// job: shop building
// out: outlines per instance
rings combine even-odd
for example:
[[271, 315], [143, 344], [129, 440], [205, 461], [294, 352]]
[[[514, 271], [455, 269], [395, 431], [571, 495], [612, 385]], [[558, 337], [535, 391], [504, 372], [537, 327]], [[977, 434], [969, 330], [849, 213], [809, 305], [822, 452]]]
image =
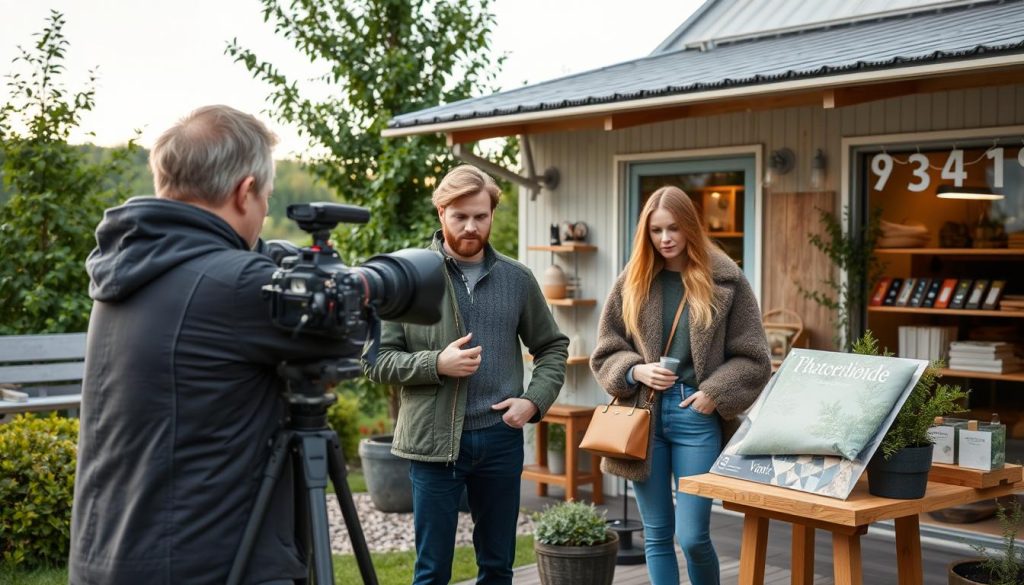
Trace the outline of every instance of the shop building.
[[[561, 326], [575, 340], [562, 402], [591, 406], [607, 400], [586, 366], [604, 299], [625, 263], [640, 206], [649, 194], [666, 183], [681, 186], [700, 205], [712, 237], [742, 266], [765, 312], [785, 308], [801, 318], [810, 348], [833, 349], [833, 313], [801, 294], [800, 287], [818, 289], [831, 276], [851, 286], [864, 286], [862, 277], [850, 278], [809, 242], [810, 235], [824, 233], [818, 209], [838, 215], [848, 233], [858, 235], [875, 208], [892, 226], [874, 254], [885, 263], [885, 278], [1002, 282], [1006, 295], [1024, 295], [1024, 248], [1013, 247], [1024, 234], [1024, 2], [915, 0], [815, 3], [794, 0], [710, 0], [646, 57], [501, 93], [395, 116], [386, 136], [444, 133], [458, 158], [478, 163], [473, 143], [492, 137], [520, 135], [524, 169], [495, 170], [520, 182], [520, 258], [541, 278], [552, 263], [579, 279], [576, 295], [550, 303]], [[900, 328], [953, 327], [955, 339], [996, 338], [1019, 343], [1024, 339], [1024, 313], [996, 308], [946, 309], [870, 304], [870, 290], [866, 301], [850, 310], [855, 333], [870, 327], [893, 352], [899, 351]], [[1010, 437], [1024, 444], [1024, 369], [1006, 373], [948, 371], [949, 381], [971, 386], [974, 414], [997, 412], [1008, 425]], [[553, 225], [586, 223], [586, 247], [551, 247]], [[615, 481], [605, 478], [605, 491], [616, 492]], [[993, 198], [963, 199], [973, 191]]]

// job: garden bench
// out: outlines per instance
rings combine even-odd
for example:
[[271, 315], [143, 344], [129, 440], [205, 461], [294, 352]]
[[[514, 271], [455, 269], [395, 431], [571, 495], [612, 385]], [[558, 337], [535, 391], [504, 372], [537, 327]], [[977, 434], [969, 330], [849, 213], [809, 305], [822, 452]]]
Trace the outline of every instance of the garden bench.
[[0, 423], [9, 421], [16, 413], [64, 410], [77, 410], [80, 404], [86, 341], [86, 333], [0, 336]]

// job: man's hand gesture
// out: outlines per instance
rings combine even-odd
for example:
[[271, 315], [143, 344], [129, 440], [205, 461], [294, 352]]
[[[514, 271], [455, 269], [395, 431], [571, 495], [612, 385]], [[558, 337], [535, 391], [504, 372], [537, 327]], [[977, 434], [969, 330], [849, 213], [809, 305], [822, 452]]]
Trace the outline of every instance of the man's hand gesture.
[[476, 347], [463, 350], [462, 346], [468, 343], [472, 337], [472, 332], [458, 339], [449, 344], [439, 355], [437, 365], [437, 371], [439, 375], [455, 377], [466, 377], [475, 373], [480, 366], [482, 347]]

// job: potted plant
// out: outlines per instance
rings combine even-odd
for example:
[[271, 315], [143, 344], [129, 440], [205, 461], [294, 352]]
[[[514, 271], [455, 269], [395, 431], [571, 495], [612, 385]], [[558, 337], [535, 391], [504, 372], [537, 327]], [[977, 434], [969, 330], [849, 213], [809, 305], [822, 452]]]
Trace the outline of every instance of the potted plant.
[[565, 447], [566, 443], [565, 430], [565, 426], [558, 424], [549, 424], [547, 428], [547, 464], [549, 472], [553, 474], [565, 474]]
[[616, 556], [618, 551], [618, 536], [607, 528], [604, 512], [596, 509], [593, 505], [580, 502], [561, 502], [534, 515], [534, 544], [540, 580], [543, 585], [610, 585], [614, 577]]
[[996, 553], [984, 546], [972, 546], [983, 556], [976, 558], [954, 561], [948, 565], [948, 585], [1015, 585], [1024, 582], [1024, 552], [1014, 543], [1024, 515], [1020, 502], [1014, 497], [1012, 504], [1006, 507], [1000, 505], [996, 512], [1002, 533], [1002, 545]]
[[[872, 495], [901, 499], [917, 499], [924, 496], [931, 464], [933, 444], [928, 432], [936, 417], [944, 416], [964, 411], [957, 402], [968, 396], [960, 387], [938, 383], [943, 365], [942, 361], [935, 361], [928, 366], [903, 405], [883, 438], [879, 448], [867, 466], [869, 490]], [[889, 352], [879, 353], [878, 344], [870, 330], [853, 344], [853, 352], [858, 354], [892, 356]]]

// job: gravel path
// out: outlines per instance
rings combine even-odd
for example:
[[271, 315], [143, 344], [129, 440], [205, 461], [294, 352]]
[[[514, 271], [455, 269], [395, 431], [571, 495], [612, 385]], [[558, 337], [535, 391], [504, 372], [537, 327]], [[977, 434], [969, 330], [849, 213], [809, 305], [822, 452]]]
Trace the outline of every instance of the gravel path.
[[[371, 552], [387, 552], [415, 550], [413, 514], [384, 513], [377, 511], [367, 493], [354, 493], [353, 498], [366, 540]], [[332, 548], [335, 554], [350, 554], [353, 550], [336, 497], [331, 494], [328, 498], [328, 510]], [[472, 545], [472, 532], [473, 524], [469, 513], [460, 513], [456, 545]], [[517, 534], [531, 534], [533, 529], [532, 521], [521, 511], [517, 528]]]

